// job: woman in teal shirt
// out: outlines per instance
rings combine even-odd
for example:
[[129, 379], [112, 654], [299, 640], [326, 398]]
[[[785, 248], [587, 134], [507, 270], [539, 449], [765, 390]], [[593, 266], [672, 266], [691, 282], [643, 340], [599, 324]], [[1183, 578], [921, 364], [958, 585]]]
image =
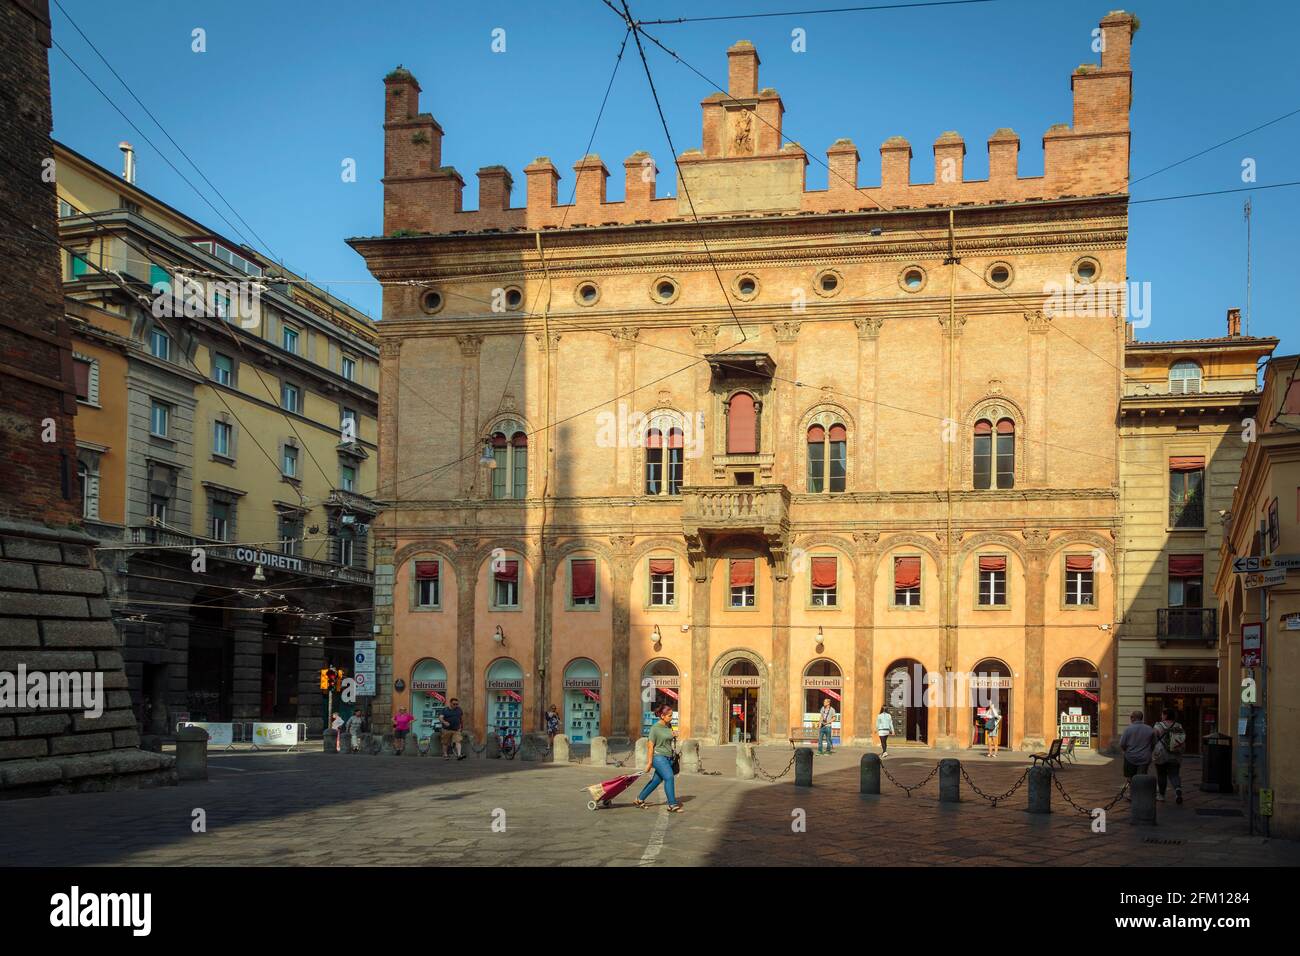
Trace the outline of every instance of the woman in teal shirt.
[[646, 799], [662, 782], [668, 802], [667, 808], [668, 812], [682, 812], [682, 806], [677, 803], [675, 795], [675, 778], [671, 763], [675, 737], [671, 725], [673, 711], [670, 706], [664, 705], [656, 712], [660, 719], [650, 729], [648, 735], [648, 761], [644, 772], [654, 771], [654, 775], [643, 788], [634, 804], [639, 807], [647, 806]]

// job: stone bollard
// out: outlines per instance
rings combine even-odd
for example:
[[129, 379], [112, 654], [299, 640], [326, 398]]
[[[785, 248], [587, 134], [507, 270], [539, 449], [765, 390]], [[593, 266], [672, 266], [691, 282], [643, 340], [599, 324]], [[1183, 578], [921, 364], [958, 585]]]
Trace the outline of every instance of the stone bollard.
[[549, 746], [549, 739], [547, 733], [530, 733], [523, 736], [519, 754], [520, 759], [527, 762], [540, 762], [545, 760]]
[[396, 755], [396, 750], [394, 744], [394, 737], [390, 734], [383, 734], [380, 753], [383, 755]]
[[403, 757], [420, 757], [418, 738], [412, 733], [408, 733], [405, 742], [405, 747], [402, 753]]
[[176, 733], [176, 768], [179, 779], [183, 781], [207, 780], [207, 743], [210, 735], [204, 728], [187, 726], [179, 729]]
[[960, 761], [955, 758], [944, 758], [939, 763], [939, 786], [941, 803], [955, 803], [960, 802]]
[[648, 738], [641, 737], [636, 740], [634, 754], [634, 761], [635, 765], [638, 770], [646, 766], [648, 759]]
[[323, 748], [326, 753], [337, 753], [339, 732], [326, 728], [323, 733]]
[[681, 741], [680, 747], [681, 757], [680, 764], [683, 773], [699, 773], [701, 766], [699, 741], [691, 739]]
[[608, 761], [608, 743], [607, 738], [600, 736], [596, 736], [591, 739], [590, 748], [590, 764], [597, 766], [605, 766]]
[[1144, 825], [1156, 825], [1156, 778], [1148, 774], [1137, 774], [1131, 778], [1130, 787], [1131, 802], [1130, 813], [1130, 821], [1135, 824]]
[[556, 734], [552, 741], [552, 751], [551, 762], [556, 763], [568, 763], [570, 759], [570, 741], [566, 734]]
[[879, 755], [872, 753], [866, 753], [860, 760], [860, 794], [880, 795], [881, 777], [881, 761]]
[[813, 786], [813, 750], [807, 746], [796, 748], [794, 758], [794, 767], [795, 775], [794, 782], [796, 786], [807, 787]]
[[500, 743], [500, 738], [494, 733], [488, 732], [486, 740], [486, 746], [485, 757], [491, 759], [500, 759], [502, 755]]
[[[473, 731], [462, 729], [462, 748], [461, 752], [469, 757], [474, 756], [475, 738]], [[439, 739], [437, 751], [431, 751], [431, 755], [441, 755], [441, 745]], [[493, 737], [496, 735], [488, 735]]]
[[1028, 779], [1028, 812], [1036, 814], [1051, 814], [1052, 773], [1051, 768], [1039, 765], [1030, 769]]
[[755, 778], [754, 755], [754, 745], [742, 743], [736, 745], [736, 774], [739, 779], [751, 780]]

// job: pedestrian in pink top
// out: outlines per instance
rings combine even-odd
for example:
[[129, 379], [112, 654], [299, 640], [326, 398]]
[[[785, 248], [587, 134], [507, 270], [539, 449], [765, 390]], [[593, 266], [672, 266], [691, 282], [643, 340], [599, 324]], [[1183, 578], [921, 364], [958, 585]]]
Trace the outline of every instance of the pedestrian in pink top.
[[400, 707], [398, 712], [393, 719], [395, 734], [395, 754], [399, 755], [403, 753], [407, 735], [414, 718], [412, 714], [408, 713], [405, 707]]

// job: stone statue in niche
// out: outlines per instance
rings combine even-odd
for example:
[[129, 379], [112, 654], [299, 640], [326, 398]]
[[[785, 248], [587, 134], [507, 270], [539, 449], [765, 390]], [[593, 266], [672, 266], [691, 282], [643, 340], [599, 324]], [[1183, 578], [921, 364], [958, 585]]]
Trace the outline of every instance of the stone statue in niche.
[[732, 155], [749, 155], [753, 153], [754, 147], [752, 124], [753, 120], [751, 112], [747, 109], [743, 109], [734, 114], [735, 118], [733, 125], [732, 148]]

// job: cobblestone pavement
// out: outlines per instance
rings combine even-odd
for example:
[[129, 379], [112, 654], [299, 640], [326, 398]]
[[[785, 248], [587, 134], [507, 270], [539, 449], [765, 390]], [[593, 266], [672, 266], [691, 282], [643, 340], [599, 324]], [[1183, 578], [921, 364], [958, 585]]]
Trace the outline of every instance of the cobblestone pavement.
[[[1197, 812], [1239, 810], [1236, 796], [1200, 793], [1195, 762], [1185, 768], [1186, 804], [1160, 803], [1158, 827], [1131, 826], [1124, 802], [1108, 814], [1106, 834], [1092, 833], [1089, 817], [1067, 808], [1055, 790], [1050, 817], [1027, 815], [1025, 787], [996, 809], [976, 797], [963, 780], [961, 805], [939, 805], [937, 778], [909, 797], [885, 780], [879, 798], [858, 794], [858, 749], [816, 758], [814, 788], [795, 788], [790, 773], [777, 783], [735, 779], [733, 747], [705, 747], [703, 765], [722, 776], [683, 775], [678, 782], [683, 815], [666, 814], [661, 790], [648, 811], [631, 806], [635, 790], [623, 793], [609, 810], [588, 811], [584, 786], [615, 775], [617, 769], [470, 758], [463, 761], [322, 754], [213, 753], [209, 781], [172, 788], [0, 802], [0, 861], [7, 865], [776, 865], [1298, 865], [1300, 843], [1247, 836], [1244, 818]], [[1093, 756], [1059, 774], [1065, 789], [1084, 807], [1104, 806], [1123, 783], [1117, 762]], [[1008, 754], [993, 761], [965, 751], [957, 755], [978, 787], [993, 795], [1009, 789], [1029, 764], [1023, 755]], [[890, 757], [884, 767], [909, 786], [925, 777], [944, 753], [905, 750]], [[759, 748], [761, 767], [778, 774], [791, 758], [787, 746]], [[193, 810], [205, 810], [207, 833], [192, 832]], [[791, 828], [801, 809], [807, 832]]]

